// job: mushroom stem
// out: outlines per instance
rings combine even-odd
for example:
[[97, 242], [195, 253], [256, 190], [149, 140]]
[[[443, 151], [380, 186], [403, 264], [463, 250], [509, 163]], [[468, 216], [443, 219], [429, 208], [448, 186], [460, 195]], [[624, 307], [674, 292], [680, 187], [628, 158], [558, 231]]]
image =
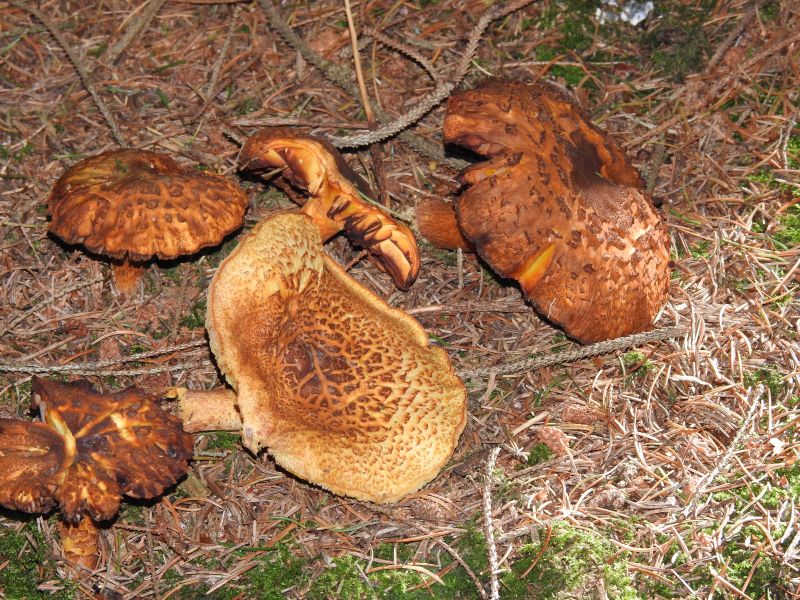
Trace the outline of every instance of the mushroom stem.
[[95, 569], [99, 560], [98, 550], [99, 530], [92, 519], [85, 515], [77, 524], [65, 523], [59, 519], [58, 526], [65, 560], [75, 565], [91, 571]]
[[327, 216], [331, 206], [331, 200], [326, 197], [310, 197], [301, 208], [300, 212], [309, 215], [320, 230], [320, 234], [323, 244], [343, 230], [343, 226]]
[[228, 388], [218, 388], [207, 391], [199, 391], [182, 388], [173, 388], [167, 392], [166, 396], [176, 398], [179, 403], [175, 414], [182, 420], [184, 430], [189, 433], [196, 433], [206, 431], [242, 431], [242, 419], [238, 408], [237, 397], [234, 391]]
[[461, 248], [465, 250], [474, 251], [473, 245], [464, 238], [458, 225], [454, 206], [437, 197], [436, 199], [427, 199], [419, 202], [416, 208], [416, 218], [417, 228], [420, 235], [434, 245], [440, 248], [453, 249]]
[[140, 263], [132, 262], [126, 257], [120, 262], [116, 262], [112, 264], [112, 271], [116, 286], [120, 293], [128, 295], [134, 291], [144, 272], [144, 268]]

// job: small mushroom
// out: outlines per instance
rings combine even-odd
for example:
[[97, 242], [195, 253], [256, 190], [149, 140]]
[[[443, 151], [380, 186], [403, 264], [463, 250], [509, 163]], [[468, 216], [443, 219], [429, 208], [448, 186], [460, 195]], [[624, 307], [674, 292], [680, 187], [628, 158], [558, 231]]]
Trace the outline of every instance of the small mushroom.
[[58, 506], [62, 520], [60, 527], [65, 559], [93, 570], [98, 562], [97, 545], [98, 531], [96, 523], [112, 519], [118, 511], [122, 495], [143, 499], [155, 498], [186, 473], [193, 450], [192, 436], [183, 431], [180, 420], [162, 411], [154, 402], [154, 398], [137, 388], [129, 388], [114, 394], [98, 394], [86, 380], [64, 383], [33, 377], [32, 408], [39, 408], [43, 423], [0, 418], [0, 504], [11, 509], [34, 513], [46, 512]]
[[83, 160], [69, 168], [56, 183], [48, 199], [51, 222], [48, 230], [68, 244], [80, 244], [91, 252], [112, 258], [114, 275], [118, 288], [124, 293], [130, 293], [141, 278], [143, 263], [155, 257], [165, 260], [193, 254], [206, 247], [218, 245], [229, 234], [241, 227], [248, 202], [246, 195], [237, 185], [224, 177], [181, 166], [168, 156], [149, 151], [125, 149], [109, 151]]
[[373, 196], [367, 183], [347, 165], [340, 153], [327, 141], [280, 128], [261, 130], [246, 141], [238, 162], [243, 170], [251, 172], [281, 169], [284, 177], [293, 185], [307, 192], [310, 196], [301, 210], [312, 218], [319, 228], [323, 242], [343, 230], [352, 242], [369, 250], [376, 265], [391, 276], [398, 288], [406, 291], [416, 279], [420, 266], [418, 249], [412, 232], [407, 226], [397, 222], [379, 206], [368, 200]]
[[241, 427], [244, 446], [255, 453], [265, 446], [278, 464], [294, 474], [339, 494], [377, 502], [394, 502], [421, 487], [437, 475], [453, 451], [466, 419], [466, 394], [443, 349], [429, 346], [427, 334], [413, 317], [393, 308], [354, 280], [323, 252], [319, 230], [309, 216], [295, 212], [276, 214], [257, 225], [219, 267], [209, 288], [206, 326], [217, 363], [237, 395], [224, 391], [216, 399], [208, 393], [183, 395], [180, 408], [187, 430]]
[[501, 276], [516, 279], [527, 297], [547, 319], [563, 327], [566, 333], [582, 342], [595, 342], [649, 329], [666, 298], [669, 282], [669, 235], [638, 174], [612, 139], [591, 123], [581, 111], [552, 86], [541, 84], [529, 86], [517, 82], [490, 80], [474, 89], [451, 95], [444, 123], [444, 141], [464, 146], [489, 159], [467, 168], [460, 178], [468, 186], [456, 203], [459, 229], [486, 262]]

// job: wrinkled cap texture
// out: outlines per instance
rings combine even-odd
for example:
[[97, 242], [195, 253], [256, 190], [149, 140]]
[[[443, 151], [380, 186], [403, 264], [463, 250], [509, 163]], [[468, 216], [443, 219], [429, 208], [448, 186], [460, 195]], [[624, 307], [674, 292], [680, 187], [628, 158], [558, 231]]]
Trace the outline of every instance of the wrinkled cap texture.
[[238, 162], [245, 171], [261, 171], [273, 169], [283, 169], [282, 175], [294, 185], [310, 194], [302, 211], [311, 216], [319, 227], [324, 240], [342, 230], [353, 243], [369, 250], [376, 265], [391, 276], [399, 289], [408, 289], [416, 279], [420, 266], [419, 254], [415, 238], [409, 228], [395, 220], [382, 209], [364, 199], [373, 197], [367, 183], [347, 165], [340, 153], [327, 141], [281, 128], [260, 130], [246, 141]]
[[638, 174], [614, 142], [556, 89], [544, 84], [529, 86], [516, 82], [489, 80], [473, 90], [458, 92], [450, 97], [444, 124], [444, 141], [462, 145], [489, 159], [467, 168], [460, 177], [469, 186], [458, 200], [456, 209], [462, 232], [495, 271], [519, 282], [526, 296], [547, 319], [563, 327], [566, 333], [582, 342], [595, 342], [649, 329], [669, 290], [669, 235]]
[[379, 502], [393, 502], [414, 491], [436, 476], [452, 453], [466, 420], [466, 392], [442, 349], [429, 346], [425, 330], [409, 315], [388, 305], [345, 273], [333, 260], [323, 254], [319, 230], [306, 214], [281, 212], [256, 226], [219, 268], [210, 286], [206, 324], [212, 349], [223, 373], [236, 392], [243, 423], [243, 442], [253, 453], [265, 446], [279, 464], [296, 475], [339, 494]]
[[70, 167], [55, 184], [48, 201], [51, 216], [50, 231], [69, 244], [81, 244], [92, 252], [115, 258], [142, 261], [155, 257], [169, 259], [194, 253], [205, 247], [217, 245], [229, 234], [241, 227], [248, 201], [246, 196], [237, 184], [223, 177], [181, 166], [168, 156], [148, 151], [127, 149], [106, 152], [86, 159]]
[[63, 519], [76, 524], [84, 514], [97, 521], [110, 519], [117, 513], [122, 495], [138, 498], [151, 498], [159, 495], [186, 472], [193, 450], [192, 436], [183, 431], [179, 420], [158, 408], [151, 396], [134, 387], [112, 394], [97, 393], [85, 379], [72, 383], [63, 383], [33, 377], [33, 405], [41, 410], [47, 423], [0, 419], [0, 505], [27, 512], [44, 512], [59, 505]]

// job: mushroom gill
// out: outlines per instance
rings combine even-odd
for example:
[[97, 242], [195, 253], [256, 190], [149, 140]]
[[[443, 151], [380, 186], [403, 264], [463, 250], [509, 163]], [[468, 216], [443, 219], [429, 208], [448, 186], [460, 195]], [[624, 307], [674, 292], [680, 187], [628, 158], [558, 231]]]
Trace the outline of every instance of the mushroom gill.
[[457, 201], [456, 210], [461, 233], [499, 275], [516, 279], [527, 297], [545, 318], [563, 327], [566, 333], [582, 342], [595, 342], [649, 329], [666, 298], [669, 281], [669, 238], [665, 225], [642, 186], [641, 179], [617, 145], [552, 86], [541, 84], [529, 86], [517, 82], [490, 80], [474, 89], [451, 95], [444, 123], [444, 141], [464, 146], [488, 158], [462, 171], [461, 179], [468, 187]]

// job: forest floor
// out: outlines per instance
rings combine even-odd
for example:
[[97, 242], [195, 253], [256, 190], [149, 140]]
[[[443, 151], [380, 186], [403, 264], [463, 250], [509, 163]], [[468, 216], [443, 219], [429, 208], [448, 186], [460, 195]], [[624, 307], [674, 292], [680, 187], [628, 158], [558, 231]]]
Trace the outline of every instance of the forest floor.
[[[397, 504], [380, 506], [333, 495], [281, 471], [266, 453], [253, 457], [233, 434], [198, 434], [191, 474], [157, 502], [127, 503], [119, 518], [101, 534], [102, 566], [78, 583], [67, 581], [53, 517], [0, 512], [0, 598], [41, 598], [451, 598], [490, 598], [494, 576], [502, 598], [800, 598], [800, 354], [797, 295], [800, 271], [800, 4], [787, 0], [662, 0], [640, 25], [598, 16], [593, 0], [538, 0], [490, 22], [461, 85], [468, 87], [491, 75], [531, 82], [544, 78], [562, 86], [624, 147], [653, 189], [671, 233], [674, 267], [669, 298], [655, 326], [684, 325], [689, 335], [603, 356], [506, 376], [466, 377], [470, 415], [456, 452], [439, 478]], [[185, 261], [149, 266], [144, 284], [131, 298], [115, 294], [107, 265], [48, 237], [46, 199], [54, 180], [79, 159], [119, 145], [65, 52], [39, 19], [0, 0], [0, 357], [3, 364], [35, 365], [57, 377], [60, 365], [118, 360], [88, 378], [97, 386], [114, 391], [132, 383], [156, 392], [174, 384], [207, 389], [221, 382], [204, 338], [205, 290], [214, 269], [239, 239]], [[236, 177], [237, 138], [276, 123], [335, 138], [367, 127], [361, 100], [336, 85], [278, 35], [260, 3], [231, 0], [46, 1], [37, 6], [72, 49], [126, 142]], [[565, 351], [580, 346], [537, 317], [516, 286], [499, 280], [474, 258], [422, 244], [421, 276], [408, 293], [396, 292], [388, 277], [363, 260], [350, 273], [393, 305], [413, 313], [461, 371]], [[452, 77], [471, 30], [491, 4], [484, 0], [370, 0], [352, 4], [370, 101], [396, 119]], [[396, 137], [377, 145], [394, 209], [408, 212], [423, 198], [455, 196], [457, 171], [441, 153], [442, 102], [407, 130], [429, 140], [434, 156], [421, 155]], [[278, 11], [313, 51], [350, 70], [354, 60], [342, 1], [282, 4]], [[245, 229], [292, 202], [263, 180], [239, 177], [251, 200]], [[0, 371], [0, 416], [29, 416], [30, 375]], [[353, 168], [371, 178], [375, 168], [368, 148], [346, 154]], [[339, 238], [327, 250], [344, 265], [358, 252]], [[154, 349], [163, 355], [134, 362], [126, 359]], [[488, 551], [495, 550], [499, 568], [492, 576]], [[494, 535], [485, 533], [487, 497]], [[195, 341], [201, 345], [178, 353], [170, 348]], [[428, 59], [432, 76], [408, 53]], [[488, 476], [486, 462], [500, 451]]]

